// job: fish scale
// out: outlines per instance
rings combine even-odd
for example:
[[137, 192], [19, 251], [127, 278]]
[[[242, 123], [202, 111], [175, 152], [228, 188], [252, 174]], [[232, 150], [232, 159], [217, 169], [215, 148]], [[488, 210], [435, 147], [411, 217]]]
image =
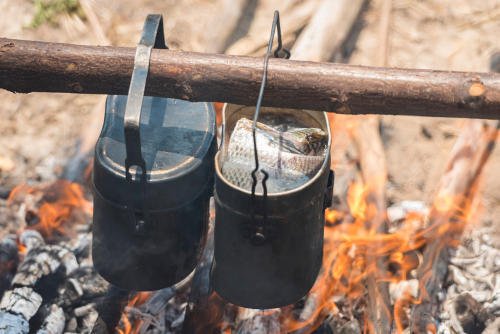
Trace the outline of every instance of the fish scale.
[[[269, 175], [266, 185], [269, 193], [283, 192], [300, 186], [308, 182], [321, 166], [325, 158], [324, 154], [327, 141], [326, 133], [316, 128], [302, 129], [281, 132], [262, 123], [257, 123], [256, 139], [260, 169], [266, 171]], [[247, 190], [251, 190], [252, 182], [251, 174], [255, 166], [252, 130], [252, 121], [243, 117], [237, 122], [230, 138], [225, 161], [222, 167], [222, 173], [230, 183]], [[257, 172], [258, 184], [255, 192], [262, 192], [261, 180], [263, 175]]]

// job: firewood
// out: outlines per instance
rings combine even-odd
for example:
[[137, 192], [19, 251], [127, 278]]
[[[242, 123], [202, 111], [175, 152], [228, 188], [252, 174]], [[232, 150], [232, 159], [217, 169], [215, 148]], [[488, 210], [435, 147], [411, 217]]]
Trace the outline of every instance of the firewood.
[[15, 235], [14, 237], [7, 235], [0, 243], [0, 296], [2, 296], [5, 290], [7, 290], [10, 286], [11, 281], [16, 270], [18, 263], [18, 250], [15, 240], [14, 242]]
[[37, 332], [37, 334], [62, 334], [65, 328], [65, 317], [63, 309], [57, 305], [53, 304], [49, 308], [47, 316], [43, 322], [41, 328]]
[[[87, 182], [85, 173], [92, 161], [93, 150], [103, 124], [103, 118], [102, 116], [105, 105], [106, 97], [101, 97], [92, 110], [83, 127], [74, 152], [72, 156], [68, 160], [65, 165], [62, 173], [61, 178], [74, 182], [79, 182], [83, 184]], [[110, 41], [107, 37], [101, 24], [96, 14], [92, 3], [88, 0], [80, 0], [80, 4], [85, 13], [85, 16], [88, 20], [100, 45], [111, 45]]]
[[[192, 282], [191, 289], [185, 315], [182, 332], [188, 334], [193, 333], [214, 332], [218, 325], [222, 315], [218, 312], [214, 320], [213, 309], [219, 306], [223, 308], [225, 303], [220, 298], [214, 297], [215, 294], [213, 289], [210, 272], [213, 263], [214, 251], [214, 222], [211, 217], [207, 233], [207, 240], [202, 255], [201, 259], [195, 270]], [[210, 202], [211, 212], [214, 210], [213, 201]], [[213, 305], [219, 301], [218, 305]]]
[[[500, 73], [474, 73], [405, 69], [380, 68], [328, 63], [320, 63], [271, 58], [268, 67], [268, 77], [262, 105], [266, 106], [316, 110], [348, 114], [387, 114], [500, 119]], [[100, 47], [15, 40], [0, 38], [0, 88], [23, 93], [37, 91], [94, 94], [127, 94], [134, 62], [135, 48]], [[205, 54], [178, 51], [153, 49], [145, 95], [178, 98], [193, 101], [209, 101], [253, 105], [257, 99], [263, 68], [262, 58]]]
[[221, 4], [218, 6], [219, 10], [217, 13], [217, 19], [213, 20], [209, 27], [205, 32], [206, 40], [204, 44], [204, 52], [213, 53], [222, 53], [225, 49], [227, 44], [235, 29], [249, 2], [249, 0], [223, 0]]
[[439, 227], [452, 224], [448, 231], [437, 236], [428, 235], [433, 240], [426, 246], [423, 256], [423, 262], [417, 273], [418, 278], [422, 285], [420, 294], [421, 302], [413, 308], [411, 319], [411, 333], [425, 333], [430, 330], [437, 328], [435, 316], [441, 301], [439, 297], [442, 293], [444, 280], [447, 274], [451, 248], [450, 242], [459, 238], [461, 219], [456, 217], [458, 208], [465, 210], [471, 205], [478, 179], [486, 162], [492, 153], [497, 137], [499, 123], [492, 127], [480, 121], [467, 121], [453, 148], [444, 174], [441, 179], [440, 185], [436, 195], [435, 204], [450, 200], [455, 201], [453, 205], [438, 205], [431, 210], [430, 219], [431, 233], [436, 234]]
[[[366, 202], [374, 204], [377, 211], [376, 216], [367, 221], [367, 229], [373, 229], [376, 233], [383, 234], [388, 233], [388, 225], [386, 217], [386, 202], [385, 189], [387, 181], [387, 169], [384, 149], [379, 130], [379, 116], [368, 116], [359, 120], [354, 127], [353, 137], [358, 149], [363, 180], [368, 187], [370, 192]], [[368, 304], [366, 312], [375, 333], [389, 333], [392, 326], [392, 315], [389, 311], [391, 303], [388, 283], [382, 280], [385, 270], [385, 259], [372, 254], [367, 254], [367, 264], [375, 263], [375, 271], [366, 278], [368, 293]], [[389, 26], [392, 5], [392, 0], [383, 0], [382, 5], [381, 16], [379, 26], [379, 48], [374, 62], [376, 66], [387, 66]]]
[[338, 52], [339, 48], [347, 36], [352, 26], [355, 22], [363, 6], [364, 0], [338, 1], [323, 0], [318, 7], [310, 21], [299, 36], [291, 51], [292, 59], [312, 61], [327, 61], [331, 59], [332, 55]]
[[5, 292], [0, 303], [0, 323], [2, 324], [1, 333], [10, 334], [27, 334], [29, 331], [29, 321], [37, 312], [42, 303], [42, 297], [31, 288], [29, 287], [21, 287]]
[[7, 291], [2, 298], [0, 305], [0, 310], [6, 312], [22, 315], [24, 319], [29, 320], [35, 315], [42, 303], [42, 297], [37, 293], [30, 287], [19, 287], [12, 290]]
[[[79, 267], [75, 256], [70, 250], [58, 245], [45, 245], [43, 239], [39, 233], [33, 230], [28, 230], [21, 233], [20, 240], [28, 250], [23, 260], [19, 265], [16, 273], [11, 282], [11, 289], [4, 293], [0, 303], [0, 322], [4, 321], [8, 324], [5, 328], [6, 333], [27, 333], [30, 329], [28, 323], [31, 318], [37, 313], [43, 301], [44, 287], [42, 283], [42, 278], [52, 276], [57, 272], [69, 274]], [[54, 323], [58, 318], [46, 319], [48, 326], [56, 326]]]
[[296, 34], [307, 25], [318, 6], [320, 0], [309, 0], [305, 1], [295, 0], [288, 0], [284, 1], [278, 0], [267, 0], [265, 1], [258, 1], [254, 16], [246, 36], [239, 39], [228, 48], [225, 53], [231, 55], [243, 55], [262, 56], [266, 51], [271, 26], [272, 14], [274, 10], [280, 10], [280, 19], [282, 30], [282, 37], [284, 45], [295, 42]]
[[92, 325], [91, 330], [91, 334], [101, 334], [114, 333], [121, 316], [123, 308], [126, 304], [131, 292], [126, 290], [121, 289], [112, 285], [110, 285], [105, 295], [97, 301], [96, 309], [98, 315]]
[[282, 332], [280, 326], [279, 315], [280, 317], [280, 309], [270, 310], [246, 309], [242, 309], [238, 314], [238, 316], [235, 322], [235, 333], [240, 334], [266, 333], [273, 334], [278, 334]]

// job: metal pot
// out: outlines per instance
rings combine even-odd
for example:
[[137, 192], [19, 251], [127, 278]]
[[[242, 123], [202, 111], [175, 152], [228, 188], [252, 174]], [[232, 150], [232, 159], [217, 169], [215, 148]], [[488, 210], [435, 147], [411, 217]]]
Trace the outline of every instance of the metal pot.
[[214, 195], [216, 207], [215, 240], [215, 259], [212, 273], [216, 292], [231, 303], [245, 307], [262, 309], [280, 307], [293, 303], [303, 297], [313, 285], [321, 267], [323, 250], [324, 209], [331, 204], [333, 184], [333, 173], [330, 169], [330, 130], [326, 114], [312, 111], [271, 108], [261, 108], [260, 115], [272, 114], [282, 117], [291, 117], [310, 127], [322, 128], [329, 136], [327, 152], [321, 168], [309, 182], [295, 189], [289, 191], [264, 195], [256, 193], [255, 200], [251, 200], [251, 193], [230, 183], [222, 174], [221, 167], [230, 136], [237, 120], [243, 117], [252, 118], [256, 108], [226, 104], [223, 115], [224, 127], [222, 149], [215, 157], [215, 190]]
[[108, 281], [122, 288], [134, 290], [153, 290], [173, 285], [187, 276], [195, 267], [200, 257], [209, 218], [208, 205], [213, 189], [214, 157], [217, 150], [215, 113], [211, 104], [152, 97], [143, 97], [150, 57], [140, 53], [150, 50], [153, 45], [162, 45], [162, 41], [155, 39], [156, 31], [162, 32], [161, 15], [148, 15], [137, 54], [128, 96], [109, 96], [106, 105], [104, 125], [95, 149], [94, 169], [92, 178], [94, 195], [93, 234], [93, 262], [98, 272]]

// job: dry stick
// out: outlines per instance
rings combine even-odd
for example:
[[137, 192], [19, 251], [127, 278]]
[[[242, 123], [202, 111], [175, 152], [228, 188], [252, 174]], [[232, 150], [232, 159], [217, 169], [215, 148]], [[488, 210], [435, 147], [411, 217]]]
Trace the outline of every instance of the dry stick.
[[328, 61], [340, 48], [347, 36], [352, 26], [355, 22], [365, 1], [363, 0], [339, 1], [323, 0], [305, 29], [299, 36], [291, 51], [292, 59], [312, 61]]
[[[387, 114], [500, 119], [500, 75], [495, 73], [475, 73], [378, 68], [328, 63], [306, 62], [273, 58], [269, 60], [268, 79], [263, 101], [264, 106], [299, 108], [350, 114]], [[31, 92], [35, 91], [98, 94], [127, 94], [135, 52], [135, 48], [97, 47], [4, 39], [0, 39], [0, 87], [15, 92]], [[166, 50], [153, 50], [146, 94], [196, 101], [212, 101], [251, 105], [255, 104], [262, 75], [262, 58], [206, 54]]]
[[295, 41], [297, 33], [308, 24], [318, 5], [319, 0], [309, 0], [305, 1], [299, 0], [268, 0], [264, 1], [258, 1], [254, 17], [249, 28], [248, 34], [228, 47], [225, 53], [233, 55], [251, 55], [262, 56], [266, 51], [272, 15], [274, 10], [279, 10], [282, 30], [282, 35], [283, 43], [286, 45]]
[[[379, 130], [379, 115], [361, 119], [354, 128], [353, 137], [359, 152], [362, 177], [370, 192], [367, 201], [374, 204], [377, 210], [377, 215], [365, 223], [378, 234], [384, 234], [388, 232], [386, 217], [386, 205], [385, 188], [387, 181], [387, 170], [385, 153]], [[368, 290], [368, 305], [366, 311], [374, 332], [379, 333], [389, 333], [392, 326], [392, 315], [390, 311], [390, 297], [387, 282], [377, 282], [386, 270], [384, 259], [370, 253], [366, 255], [368, 265], [374, 264], [374, 272], [365, 278]], [[390, 18], [392, 7], [392, 0], [383, 0], [379, 28], [379, 46], [374, 65], [387, 66], [389, 29]]]
[[[470, 205], [474, 197], [478, 179], [486, 162], [491, 155], [496, 141], [500, 123], [496, 122], [496, 127], [491, 127], [478, 120], [469, 120], [466, 124], [454, 146], [435, 198], [435, 203], [446, 199], [454, 201], [453, 205], [443, 209], [442, 205], [435, 205], [430, 215], [430, 220], [432, 228], [429, 237], [434, 238], [426, 247], [423, 256], [423, 262], [417, 274], [419, 281], [424, 285], [420, 290], [421, 303], [414, 307], [410, 320], [411, 320], [411, 333], [424, 333], [433, 332], [437, 329], [435, 317], [441, 301], [440, 296], [448, 269], [448, 264], [452, 247], [449, 243], [458, 239], [466, 218], [457, 218], [456, 215], [463, 215], [462, 210], [466, 210]], [[444, 232], [438, 230], [448, 227]]]
[[[308, 24], [304, 29], [298, 38], [291, 51], [291, 57], [296, 60], [325, 61], [329, 59], [337, 52], [344, 41], [361, 10], [364, 2], [363, 0], [349, 0], [335, 1], [323, 0]], [[299, 321], [307, 321], [311, 317], [313, 312], [320, 306], [323, 297], [319, 291], [312, 293], [306, 298], [304, 307], [299, 317]], [[272, 323], [272, 320], [278, 321], [279, 311], [274, 311], [267, 316], [265, 323]], [[314, 327], [318, 325], [316, 321], [312, 321], [310, 324], [295, 332], [297, 333], [308, 332]], [[263, 316], [259, 315], [251, 319], [254, 321], [247, 321], [248, 327], [252, 328], [255, 323], [262, 323]]]
[[[73, 182], [76, 181], [85, 182], [85, 172], [91, 162], [91, 157], [93, 154], [93, 150], [103, 124], [103, 111], [105, 107], [106, 98], [102, 97], [95, 105], [82, 128], [81, 133], [72, 157], [68, 159], [62, 173], [62, 178]], [[100, 45], [111, 45], [110, 41], [107, 37], [89, 0], [80, 0], [80, 3]]]
[[[380, 137], [378, 129], [379, 120], [378, 117], [370, 117], [359, 121], [354, 130], [354, 138], [359, 152], [361, 171], [364, 182], [368, 187], [369, 194], [366, 199], [367, 203], [371, 203], [375, 205], [377, 212], [375, 216], [366, 221], [366, 228], [378, 234], [382, 234], [387, 233], [388, 229], [386, 217], [385, 187], [387, 179], [387, 171], [384, 150]], [[374, 271], [369, 274], [366, 279], [368, 298], [368, 303], [366, 311], [374, 332], [379, 333], [390, 333], [392, 322], [392, 318], [389, 310], [390, 304], [390, 297], [388, 289], [388, 284], [384, 282], [377, 282], [386, 269], [384, 259], [372, 253], [366, 253], [367, 266], [374, 266]], [[376, 246], [368, 251], [373, 252], [377, 247]]]
[[210, 53], [220, 53], [224, 51], [226, 44], [232, 35], [242, 15], [250, 0], [223, 0], [221, 5], [218, 7], [217, 18], [213, 20], [212, 24], [208, 27], [208, 31], [204, 31], [207, 37], [206, 44], [203, 51]]

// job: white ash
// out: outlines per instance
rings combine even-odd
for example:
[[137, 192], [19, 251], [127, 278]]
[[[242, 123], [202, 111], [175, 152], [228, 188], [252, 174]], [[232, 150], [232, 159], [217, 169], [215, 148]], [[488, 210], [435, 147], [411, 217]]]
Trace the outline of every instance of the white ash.
[[11, 313], [16, 314], [22, 315], [25, 319], [29, 320], [35, 315], [42, 303], [42, 297], [31, 288], [27, 287], [21, 287], [5, 292], [0, 303], [0, 311], [6, 311]]
[[44, 245], [39, 247], [28, 249], [26, 256], [19, 266], [17, 274], [13, 277], [12, 285], [33, 286], [43, 277], [55, 273], [60, 267], [62, 264], [66, 273], [69, 274], [79, 267], [78, 263], [74, 254], [64, 247], [57, 245]]
[[27, 250], [33, 249], [45, 244], [45, 242], [41, 234], [38, 232], [34, 230], [29, 230], [29, 229], [22, 232], [19, 238], [21, 244], [25, 246], [26, 246]]
[[387, 208], [387, 217], [391, 223], [395, 223], [405, 219], [409, 213], [414, 212], [422, 214], [428, 214], [428, 209], [424, 202], [420, 201], [409, 201], [407, 200], [393, 205]]
[[415, 299], [418, 297], [419, 289], [419, 283], [417, 279], [409, 279], [411, 280], [406, 280], [398, 282], [391, 282], [389, 286], [389, 291], [392, 303], [399, 299], [404, 298], [408, 295]]
[[37, 332], [37, 334], [62, 334], [64, 330], [65, 326], [65, 317], [63, 309], [56, 305], [51, 305], [49, 312], [50, 312], [43, 322], [42, 326]]
[[29, 324], [27, 320], [21, 315], [12, 314], [4, 311], [0, 311], [0, 334], [29, 334]]
[[500, 245], [496, 245], [491, 241], [490, 234], [499, 233], [491, 227], [483, 227], [478, 229], [474, 229], [466, 235], [457, 249], [449, 264], [449, 279], [451, 284], [448, 288], [445, 302], [440, 317], [442, 321], [438, 329], [441, 334], [453, 332], [458, 333], [466, 332], [462, 326], [470, 326], [470, 319], [461, 318], [456, 309], [462, 306], [464, 298], [471, 298], [470, 304], [476, 305], [472, 308], [477, 314], [477, 321], [482, 322], [481, 327], [490, 325], [495, 319], [500, 317]]

